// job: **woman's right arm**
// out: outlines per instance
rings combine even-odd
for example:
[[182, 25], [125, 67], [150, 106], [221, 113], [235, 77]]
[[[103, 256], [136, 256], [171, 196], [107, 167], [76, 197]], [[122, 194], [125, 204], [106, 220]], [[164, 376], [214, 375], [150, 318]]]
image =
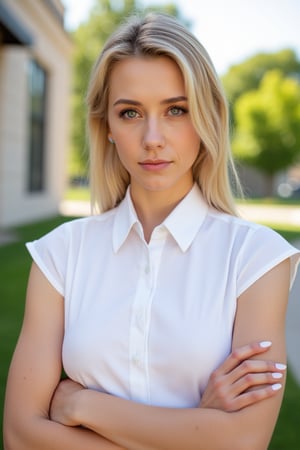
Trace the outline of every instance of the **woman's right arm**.
[[118, 450], [120, 447], [91, 431], [82, 428], [65, 426], [49, 420], [49, 410], [52, 397], [60, 379], [62, 365], [61, 360], [62, 344], [64, 328], [64, 301], [60, 294], [55, 290], [35, 264], [33, 264], [29, 278], [24, 319], [22, 329], [10, 368], [7, 383], [4, 416], [4, 450], [83, 450]]

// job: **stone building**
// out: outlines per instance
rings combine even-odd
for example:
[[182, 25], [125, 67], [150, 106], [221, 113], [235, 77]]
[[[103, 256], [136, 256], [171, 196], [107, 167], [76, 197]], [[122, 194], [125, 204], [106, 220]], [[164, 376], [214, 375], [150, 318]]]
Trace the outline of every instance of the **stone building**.
[[64, 28], [64, 8], [60, 0], [0, 0], [0, 228], [7, 227], [36, 220], [57, 214], [66, 178], [65, 173], [69, 134], [69, 115], [72, 41]]

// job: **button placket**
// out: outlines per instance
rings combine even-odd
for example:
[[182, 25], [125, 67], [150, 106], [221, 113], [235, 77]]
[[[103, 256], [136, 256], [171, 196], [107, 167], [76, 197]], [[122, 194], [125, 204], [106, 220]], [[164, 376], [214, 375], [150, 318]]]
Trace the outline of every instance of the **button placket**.
[[136, 316], [136, 321], [137, 325], [141, 331], [142, 330], [143, 330], [145, 325], [144, 312], [142, 308], [141, 308], [137, 311]]
[[130, 384], [131, 396], [133, 400], [144, 402], [146, 403], [150, 401], [150, 390], [148, 376], [149, 371], [148, 364], [148, 343], [152, 302], [155, 289], [157, 275], [163, 249], [166, 238], [166, 232], [154, 233], [153, 237], [148, 246], [144, 246], [142, 251], [143, 256], [140, 267], [140, 275], [138, 279], [136, 292], [132, 307], [132, 313], [130, 331]]
[[141, 275], [139, 278], [135, 297], [133, 305], [130, 332], [130, 385], [132, 398], [138, 400], [146, 402], [148, 399], [147, 371], [146, 362], [148, 331], [146, 313], [147, 315], [148, 306], [151, 301], [151, 278], [150, 261], [148, 248], [144, 248], [144, 260], [141, 264]]

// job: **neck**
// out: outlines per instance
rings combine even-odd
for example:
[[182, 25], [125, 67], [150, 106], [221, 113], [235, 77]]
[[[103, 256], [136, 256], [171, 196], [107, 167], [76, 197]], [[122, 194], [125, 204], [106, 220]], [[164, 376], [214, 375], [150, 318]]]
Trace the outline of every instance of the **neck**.
[[148, 191], [138, 192], [134, 189], [131, 189], [131, 197], [138, 217], [143, 229], [145, 240], [149, 243], [153, 231], [155, 227], [162, 223], [182, 199], [186, 196], [190, 189], [190, 188], [183, 192], [179, 195], [175, 192], [171, 190], [166, 192], [159, 192]]

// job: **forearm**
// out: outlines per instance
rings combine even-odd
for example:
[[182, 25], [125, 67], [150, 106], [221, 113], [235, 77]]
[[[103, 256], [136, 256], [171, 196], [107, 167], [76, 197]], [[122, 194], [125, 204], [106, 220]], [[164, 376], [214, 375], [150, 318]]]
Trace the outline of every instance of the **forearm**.
[[53, 398], [51, 408], [51, 418], [62, 424], [75, 426], [81, 425], [128, 449], [149, 450], [203, 449], [218, 450], [236, 449], [265, 450], [271, 437], [281, 402], [283, 391], [276, 389], [281, 386], [273, 380], [284, 379], [285, 366], [271, 361], [249, 360], [252, 356], [265, 352], [270, 348], [271, 342], [249, 344], [233, 351], [220, 367], [212, 373], [202, 399], [201, 406], [194, 408], [167, 408], [144, 405], [85, 388], [71, 380], [65, 380], [60, 383]]
[[74, 413], [83, 425], [127, 448], [142, 450], [180, 450], [188, 448], [189, 450], [226, 449], [230, 448], [232, 450], [242, 448], [238, 437], [233, 418], [235, 413], [227, 413], [213, 409], [179, 409], [154, 407], [136, 403], [93, 391], [86, 390], [80, 393], [79, 407], [75, 407]]
[[124, 450], [124, 448], [112, 442], [96, 433], [91, 430], [77, 427], [71, 427], [65, 426], [42, 417], [38, 418], [27, 419], [19, 427], [17, 423], [11, 425], [6, 421], [4, 432], [4, 450], [69, 450]]

